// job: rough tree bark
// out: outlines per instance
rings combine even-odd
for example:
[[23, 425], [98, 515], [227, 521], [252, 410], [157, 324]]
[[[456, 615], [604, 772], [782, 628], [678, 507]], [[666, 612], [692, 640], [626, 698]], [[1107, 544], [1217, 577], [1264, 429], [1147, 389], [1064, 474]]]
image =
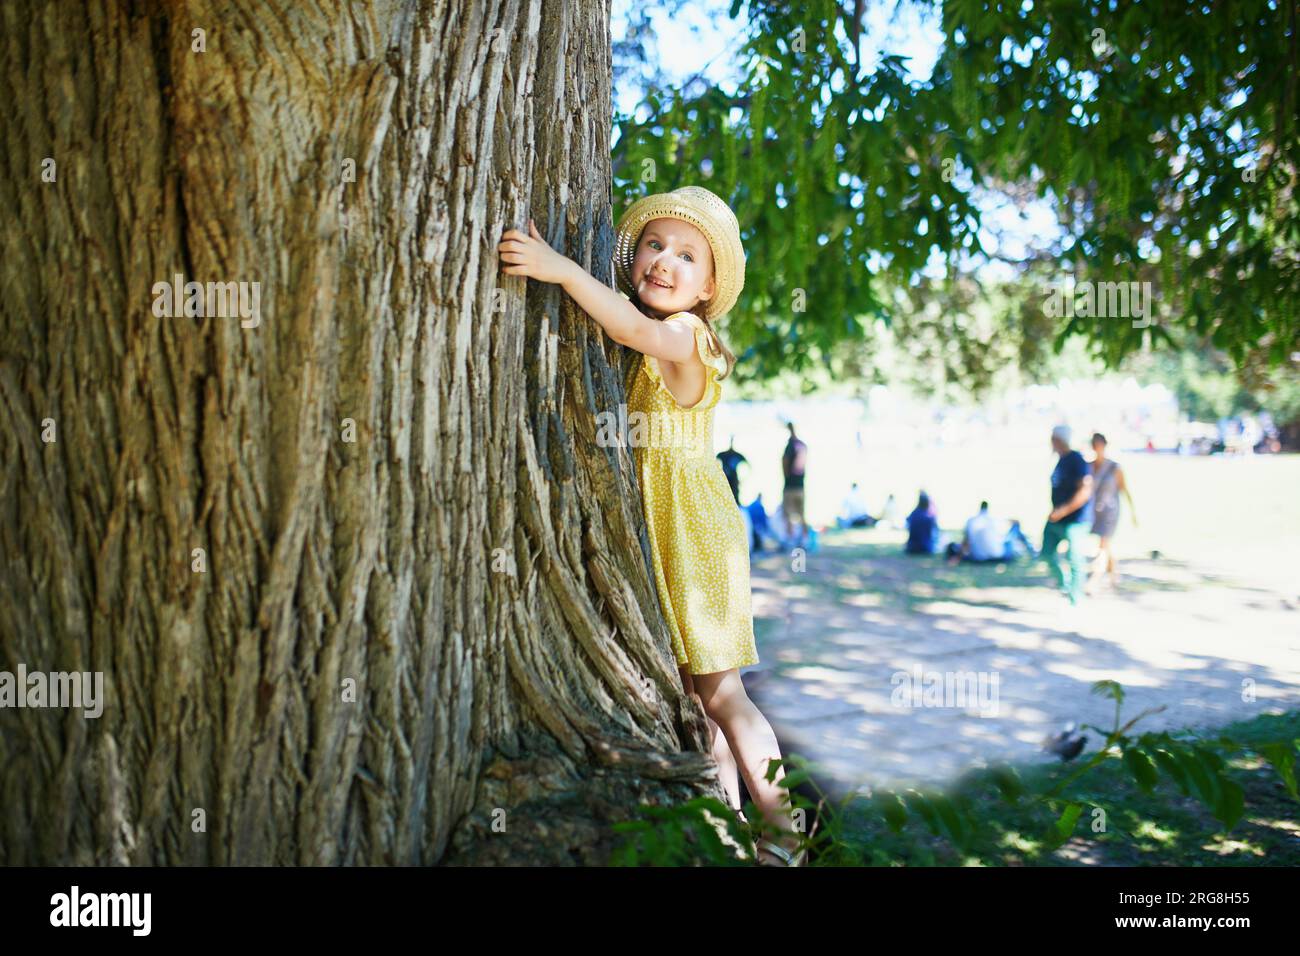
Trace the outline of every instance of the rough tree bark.
[[[0, 670], [103, 671], [107, 702], [99, 719], [60, 708], [0, 710], [0, 864], [280, 864], [602, 862], [619, 839], [609, 828], [639, 804], [721, 796], [697, 699], [684, 697], [647, 568], [638, 490], [626, 450], [597, 446], [594, 414], [620, 403], [628, 356], [554, 288], [501, 275], [495, 247], [503, 231], [534, 216], [552, 244], [609, 281], [611, 61], [607, 3], [393, 0], [351, 4], [12, 2], [1, 5], [5, 222], [0, 270]], [[156, 316], [154, 284], [260, 282], [260, 324], [234, 317]]]

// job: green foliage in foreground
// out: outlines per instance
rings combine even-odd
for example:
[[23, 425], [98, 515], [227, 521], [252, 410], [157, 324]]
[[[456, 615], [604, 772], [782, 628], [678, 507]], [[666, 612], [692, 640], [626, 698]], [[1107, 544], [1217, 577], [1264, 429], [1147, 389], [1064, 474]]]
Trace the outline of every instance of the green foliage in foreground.
[[[812, 865], [1059, 864], [1070, 861], [1055, 853], [1068, 843], [1092, 841], [1101, 851], [1128, 857], [1113, 862], [1220, 865], [1239, 861], [1223, 855], [1236, 851], [1253, 863], [1265, 852], [1238, 832], [1248, 812], [1300, 819], [1295, 763], [1300, 747], [1300, 713], [1264, 718], [1223, 729], [1217, 736], [1162, 732], [1133, 733], [1141, 718], [1164, 708], [1144, 711], [1121, 725], [1122, 687], [1112, 680], [1095, 683], [1093, 692], [1115, 700], [1116, 718], [1110, 730], [1083, 725], [1105, 736], [1104, 745], [1080, 764], [1018, 770], [1007, 764], [971, 772], [946, 791], [911, 789], [850, 796], [836, 805], [821, 796], [815, 803], [794, 790], [811, 781], [805, 762], [791, 755], [784, 765], [797, 767], [782, 782], [797, 813], [817, 814], [818, 826], [801, 837]], [[642, 806], [642, 818], [616, 826], [628, 838], [611, 861], [617, 865], [753, 865], [756, 830], [718, 799], [703, 797], [672, 807]], [[1267, 862], [1277, 865], [1300, 863], [1293, 824], [1285, 843]], [[1180, 833], [1204, 828], [1204, 813], [1209, 815], [1217, 848], [1206, 852], [1203, 839], [1179, 840]], [[746, 820], [760, 819], [752, 801], [744, 809]], [[772, 780], [778, 761], [772, 761], [767, 779]], [[1266, 781], [1259, 780], [1264, 766], [1271, 770]]]

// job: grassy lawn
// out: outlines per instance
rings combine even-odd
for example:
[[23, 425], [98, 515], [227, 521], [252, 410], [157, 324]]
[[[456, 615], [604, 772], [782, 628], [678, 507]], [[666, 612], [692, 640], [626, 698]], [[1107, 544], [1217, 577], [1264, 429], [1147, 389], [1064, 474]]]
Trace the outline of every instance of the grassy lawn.
[[[1229, 834], [1195, 796], [1184, 796], [1173, 781], [1162, 773], [1152, 793], [1144, 792], [1118, 760], [1107, 760], [1065, 788], [1051, 807], [1024, 799], [1014, 804], [1005, 801], [988, 770], [972, 770], [942, 791], [978, 823], [971, 846], [965, 853], [914, 818], [896, 834], [862, 797], [849, 803], [840, 822], [841, 851], [825, 861], [834, 865], [986, 866], [1133, 865], [1193, 866], [1300, 865], [1300, 809], [1268, 762], [1248, 748], [1253, 743], [1300, 740], [1300, 712], [1292, 710], [1228, 724], [1218, 731], [1195, 730], [1201, 741], [1219, 732], [1247, 746], [1244, 751], [1222, 751], [1230, 776], [1244, 789], [1246, 813]], [[1021, 602], [1016, 590], [1046, 588], [1050, 576], [1042, 560], [996, 565], [950, 564], [941, 556], [904, 556], [899, 532], [879, 529], [830, 532], [823, 540], [834, 560], [809, 559], [807, 570], [789, 585], [805, 607], [867, 606], [924, 619], [935, 607], [948, 602], [986, 607], [1013, 606]], [[1124, 587], [1130, 598], [1152, 591], [1193, 591], [1203, 599], [1215, 593], [1214, 577], [1192, 572], [1178, 581], [1141, 575], [1125, 578]], [[1076, 771], [1089, 754], [1071, 763], [1026, 764], [1016, 768], [1029, 794], [1045, 792]], [[1071, 839], [1058, 849], [1044, 838], [1066, 802], [1079, 802], [1084, 808]], [[756, 558], [756, 569], [788, 581], [786, 554]], [[758, 617], [755, 625], [760, 642], [772, 630], [789, 626], [780, 620]], [[1105, 832], [1093, 832], [1094, 808], [1104, 809]], [[793, 665], [772, 661], [773, 681]], [[1138, 734], [1152, 728], [1140, 722], [1132, 732]], [[1156, 563], [1183, 564], [1165, 557]], [[1125, 720], [1137, 713], [1126, 706]]]
[[[931, 833], [918, 821], [911, 821], [897, 835], [860, 800], [848, 805], [843, 816], [842, 838], [849, 862], [873, 865], [960, 865], [985, 866], [1078, 865], [1161, 866], [1300, 866], [1300, 809], [1268, 763], [1248, 749], [1228, 761], [1231, 776], [1245, 791], [1246, 815], [1229, 834], [1195, 798], [1186, 797], [1164, 776], [1151, 793], [1144, 793], [1116, 761], [1105, 762], [1062, 791], [1061, 798], [1081, 802], [1085, 808], [1071, 840], [1057, 850], [1045, 846], [1042, 836], [1050, 827], [1055, 816], [1043, 805], [1007, 804], [984, 770], [972, 772], [948, 791], [980, 824], [971, 850], [966, 854]], [[1290, 712], [1231, 724], [1222, 732], [1244, 743], [1300, 739], [1300, 713]], [[1073, 771], [1071, 763], [1054, 766], [1020, 768], [1028, 791], [1042, 792]], [[1093, 807], [1106, 810], [1106, 832], [1092, 832]]]
[[[1026, 558], [1000, 564], [949, 563], [942, 555], [906, 555], [902, 551], [903, 533], [879, 528], [873, 529], [829, 530], [822, 538], [822, 544], [834, 547], [834, 571], [829, 571], [813, 555], [801, 577], [800, 595], [808, 601], [832, 606], [848, 603], [890, 608], [924, 615], [928, 604], [947, 601], [999, 608], [998, 589], [1055, 587], [1045, 561]], [[1122, 586], [1129, 595], [1152, 590], [1185, 589], [1182, 585], [1141, 576], [1127, 576]], [[789, 562], [789, 556], [770, 552], [754, 556], [755, 567], [774, 569]], [[784, 626], [783, 621], [757, 616], [754, 623], [756, 636], [761, 646], [770, 630]], [[774, 662], [773, 666], [779, 674], [783, 665]], [[1163, 562], [1182, 564], [1162, 557]]]
[[[822, 540], [834, 545], [837, 561], [857, 563], [862, 571], [828, 577], [818, 575], [815, 561], [808, 564], [809, 585], [827, 601], [838, 601], [862, 594], [867, 588], [885, 603], [918, 611], [927, 602], [939, 600], [962, 600], [962, 594], [983, 593], [995, 588], [1048, 587], [1051, 576], [1045, 561], [1026, 558], [1001, 564], [949, 563], [943, 555], [906, 555], [901, 548], [906, 534], [882, 529], [860, 530], [828, 531]], [[1143, 577], [1130, 577], [1125, 580], [1125, 589], [1140, 590], [1172, 586]], [[960, 541], [960, 531], [952, 531], [954, 538]], [[1037, 534], [1030, 539], [1038, 547]], [[1091, 545], [1085, 544], [1085, 553], [1090, 553]]]
[[[894, 494], [901, 519], [915, 506], [918, 490], [928, 490], [943, 528], [956, 536], [984, 499], [998, 517], [1019, 519], [1027, 536], [1038, 545], [1050, 504], [1050, 474], [1057, 460], [1049, 445], [1046, 431], [1023, 427], [960, 435], [963, 441], [938, 444], [931, 433], [919, 432], [902, 437], [875, 426], [863, 426], [863, 447], [856, 446], [853, 429], [829, 412], [802, 411], [792, 404], [791, 411], [806, 424], [799, 433], [810, 444], [805, 513], [815, 526], [832, 526], [851, 481], [859, 483], [873, 515], [878, 515], [887, 494]], [[1216, 569], [1244, 582], [1259, 583], [1292, 595], [1297, 594], [1300, 529], [1300, 455], [1257, 456], [1247, 459], [1152, 454], [1116, 447], [1112, 455], [1124, 467], [1137, 509], [1137, 526], [1125, 502], [1115, 544], [1119, 559], [1148, 557], [1152, 552]], [[775, 414], [761, 414], [738, 402], [719, 414], [714, 443], [721, 450], [735, 433], [737, 447], [750, 461], [741, 471], [741, 500], [747, 504], [760, 492], [768, 509], [781, 501], [781, 455], [787, 436]]]
[[809, 582], [827, 601], [838, 602], [862, 594], [865, 589], [880, 598], [881, 603], [920, 613], [920, 606], [935, 600], [960, 600], [959, 592], [970, 589], [1044, 586], [1049, 575], [1045, 564], [1027, 559], [1001, 564], [949, 563], [942, 555], [907, 555], [902, 552], [903, 533], [884, 530], [857, 531], [829, 532], [824, 540], [835, 543], [837, 559], [857, 564], [864, 570], [827, 578], [817, 576], [815, 564], [810, 567]]
[[[1259, 615], [1240, 627], [1265, 627], [1270, 637], [1293, 632], [1300, 517], [1300, 455], [1239, 461], [1136, 454], [1124, 454], [1142, 523], [1139, 529], [1124, 518], [1117, 541], [1121, 565], [1130, 560], [1119, 594], [1102, 595], [1091, 612], [1110, 629], [1079, 640], [1092, 654], [1116, 648], [1118, 665], [1142, 676], [1148, 662], [1160, 660], [1159, 681], [1170, 682], [1169, 698], [1227, 693], [1242, 675], [1229, 648], [1206, 643], [1222, 614]], [[1300, 866], [1300, 808], [1274, 770], [1251, 746], [1273, 741], [1300, 741], [1300, 713], [1289, 704], [1258, 716], [1186, 730], [1208, 746], [1218, 732], [1244, 745], [1239, 749], [1220, 749], [1229, 775], [1244, 791], [1245, 814], [1230, 833], [1195, 796], [1185, 796], [1163, 771], [1151, 793], [1143, 791], [1117, 759], [1107, 760], [1064, 788], [1051, 807], [1027, 797], [1007, 803], [988, 770], [969, 771], [942, 789], [977, 826], [964, 852], [914, 817], [896, 834], [865, 797], [849, 802], [839, 821], [840, 850], [821, 861], [828, 865], [991, 866]], [[1042, 608], [1051, 577], [1042, 559], [999, 565], [950, 564], [941, 556], [904, 556], [902, 532], [879, 529], [823, 532], [824, 552], [809, 554], [805, 570], [792, 574], [789, 554], [754, 556], [755, 585], [782, 598], [768, 603], [775, 613], [754, 619], [760, 647], [772, 646], [766, 679], [789, 695], [801, 678], [813, 693], [860, 689], [875, 674], [850, 657], [843, 666], [854, 678], [841, 677], [835, 649], [862, 647], [837, 635], [888, 634], [893, 626], [926, 641], [927, 621], [943, 636], [954, 621], [1013, 621], [1024, 632], [1026, 607]], [[820, 474], [809, 482], [809, 517], [829, 519], [851, 477], [858, 479], [872, 501], [893, 490], [904, 514], [923, 485], [934, 495], [944, 531], [959, 539], [962, 523], [986, 496], [1000, 516], [1019, 516], [1032, 543], [1039, 544], [1053, 457], [1035, 448], [948, 447], [869, 456], [827, 439], [818, 444]], [[1015, 767], [1029, 795], [1049, 790], [1074, 773], [1098, 746], [1095, 733], [1083, 757], [1068, 763], [1026, 763]], [[769, 455], [761, 455], [750, 488], [779, 501], [779, 444], [774, 440]], [[1059, 648], [1075, 640], [1068, 625], [1052, 624], [1042, 630], [1063, 629], [1045, 655], [1044, 672], [1073, 674], [1073, 660]], [[1067, 801], [1084, 806], [1069, 841], [1054, 848], [1046, 837]], [[852, 716], [820, 731], [807, 719], [797, 725], [809, 739], [821, 732], [823, 749], [837, 747], [835, 733], [852, 734]], [[892, 741], [877, 725], [891, 716], [867, 708], [862, 721], [886, 749]], [[1163, 633], [1160, 652], [1127, 637], [1153, 627]], [[1211, 681], [1197, 681], [1200, 664], [1220, 670]], [[1168, 642], [1175, 633], [1202, 641], [1194, 647]], [[1104, 811], [1104, 830], [1093, 832], [1097, 807]], [[835, 678], [806, 676], [820, 667]], [[1124, 719], [1135, 717], [1137, 704], [1129, 704]], [[1132, 733], [1155, 729], [1144, 721]], [[1263, 673], [1269, 665], [1247, 657]], [[794, 648], [785, 658], [775, 648]]]

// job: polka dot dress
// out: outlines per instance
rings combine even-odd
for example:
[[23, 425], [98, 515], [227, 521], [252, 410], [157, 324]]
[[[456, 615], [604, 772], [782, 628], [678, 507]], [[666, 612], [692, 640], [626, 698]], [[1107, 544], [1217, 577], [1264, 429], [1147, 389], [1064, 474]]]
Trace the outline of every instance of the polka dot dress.
[[[703, 398], [691, 408], [681, 407], [662, 379], [656, 359], [646, 355], [633, 375], [628, 392], [628, 438], [639, 474], [654, 574], [677, 661], [693, 674], [707, 674], [759, 663], [752, 621], [748, 543], [742, 518], [713, 449], [713, 414], [723, 391], [716, 374], [726, 371], [726, 357], [709, 355], [709, 337], [702, 321], [690, 313], [671, 315], [694, 326], [697, 350], [706, 368], [707, 384]], [[637, 412], [643, 413], [645, 426], [638, 431]]]

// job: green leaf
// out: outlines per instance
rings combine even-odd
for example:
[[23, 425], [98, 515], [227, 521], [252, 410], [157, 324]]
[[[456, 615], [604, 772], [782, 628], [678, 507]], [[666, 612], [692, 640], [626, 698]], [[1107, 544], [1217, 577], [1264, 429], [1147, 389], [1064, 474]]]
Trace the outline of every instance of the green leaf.
[[938, 814], [929, 797], [918, 791], [912, 790], [907, 801], [909, 808], [919, 816], [934, 835], [940, 835], [942, 828]]
[[998, 788], [1004, 800], [1011, 802], [1015, 802], [1024, 794], [1025, 790], [1018, 773], [1009, 765], [998, 765], [990, 769], [990, 776]]
[[778, 785], [783, 788], [789, 791], [793, 791], [797, 788], [811, 779], [811, 775], [808, 770], [801, 769], [788, 772], [784, 775]]
[[1142, 790], [1149, 793], [1153, 790], [1158, 778], [1156, 767], [1149, 756], [1135, 747], [1125, 749], [1123, 756], [1123, 762]]
[[1244, 814], [1244, 791], [1234, 780], [1224, 778], [1219, 781], [1222, 789], [1222, 795], [1214, 810], [1214, 816], [1225, 824], [1226, 829], [1232, 829]]
[[1082, 804], [1070, 802], [1066, 807], [1060, 817], [1055, 823], [1056, 832], [1063, 840], [1068, 839], [1075, 827], [1076, 823], [1082, 812], [1083, 808]]
[[958, 847], [964, 849], [968, 846], [971, 831], [965, 820], [964, 816], [957, 808], [949, 798], [939, 795], [932, 799], [940, 825], [943, 831], [952, 843]]
[[1294, 799], [1300, 799], [1297, 790], [1297, 783], [1295, 773], [1295, 765], [1296, 753], [1294, 749], [1283, 742], [1271, 742], [1258, 747], [1259, 752], [1263, 755], [1280, 777], [1290, 796]]
[[724, 860], [730, 855], [730, 851], [722, 841], [716, 829], [705, 819], [701, 818], [693, 828], [700, 842], [706, 858], [714, 860]]
[[1198, 749], [1175, 754], [1187, 773], [1192, 789], [1203, 804], [1212, 809], [1218, 806], [1221, 799], [1221, 790], [1219, 786], [1217, 772], [1203, 757], [1203, 752]]
[[881, 798], [879, 802], [879, 808], [887, 824], [893, 832], [899, 833], [907, 821], [908, 815], [906, 806], [900, 796], [895, 793], [889, 793]]
[[1068, 803], [1059, 819], [1053, 822], [1052, 826], [1043, 837], [1044, 844], [1050, 849], [1056, 849], [1063, 845], [1070, 837], [1083, 808], [1081, 804]]
[[1122, 703], [1124, 699], [1124, 693], [1121, 685], [1113, 680], [1103, 680], [1094, 683], [1091, 689], [1092, 694], [1106, 698], [1113, 699], [1118, 703]]
[[1190, 795], [1188, 774], [1183, 767], [1168, 749], [1159, 748], [1153, 751], [1152, 755], [1159, 766], [1167, 775], [1171, 777], [1184, 795]]
[[1222, 757], [1216, 752], [1205, 747], [1198, 746], [1194, 748], [1198, 755], [1212, 771], [1221, 774], [1225, 767], [1225, 763]]

